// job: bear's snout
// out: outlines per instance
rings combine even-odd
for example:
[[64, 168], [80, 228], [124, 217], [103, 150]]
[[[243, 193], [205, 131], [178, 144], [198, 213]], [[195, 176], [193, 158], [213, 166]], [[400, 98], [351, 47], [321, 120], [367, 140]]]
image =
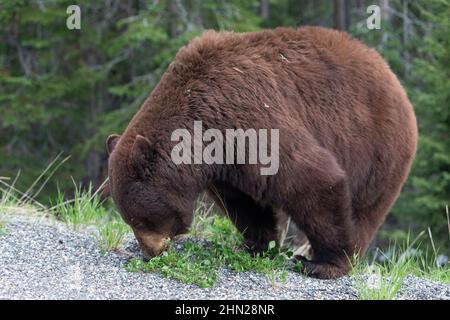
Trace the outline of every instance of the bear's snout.
[[148, 259], [150, 259], [162, 253], [167, 247], [167, 237], [163, 235], [152, 233], [142, 232], [138, 232], [134, 231], [135, 235], [138, 242], [143, 255]]

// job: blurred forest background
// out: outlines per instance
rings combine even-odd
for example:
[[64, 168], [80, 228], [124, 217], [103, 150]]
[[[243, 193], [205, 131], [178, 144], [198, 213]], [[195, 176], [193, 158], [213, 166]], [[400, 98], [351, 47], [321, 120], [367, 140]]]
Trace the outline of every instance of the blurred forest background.
[[[435, 241], [448, 250], [449, 242], [445, 206], [450, 199], [450, 0], [159, 0], [50, 1], [40, 0], [0, 0], [0, 176], [15, 177], [20, 170], [20, 177], [15, 186], [25, 191], [57, 154], [71, 155], [71, 159], [58, 169], [40, 196], [40, 201], [45, 202], [55, 196], [57, 187], [67, 191], [74, 187], [70, 176], [78, 183], [100, 185], [106, 176], [107, 158], [103, 142], [110, 133], [120, 133], [154, 87], [179, 48], [206, 29], [231, 30], [242, 32], [285, 26], [317, 25], [346, 30], [380, 52], [405, 86], [417, 114], [420, 130], [420, 144], [412, 173], [381, 234], [390, 238], [403, 238], [410, 227], [417, 232], [430, 227]], [[71, 3], [81, 6], [81, 30], [68, 30], [66, 9]], [[370, 15], [365, 9], [374, 3], [381, 8], [381, 30], [369, 30], [365, 22]]]

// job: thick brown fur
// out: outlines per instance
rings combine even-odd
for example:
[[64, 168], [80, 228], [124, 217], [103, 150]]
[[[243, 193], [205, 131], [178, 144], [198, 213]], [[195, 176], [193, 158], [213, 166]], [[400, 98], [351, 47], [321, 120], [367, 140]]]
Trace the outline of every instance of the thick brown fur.
[[[307, 236], [312, 248], [312, 259], [304, 264], [304, 271], [315, 277], [330, 278], [342, 276], [350, 270], [349, 258], [357, 251], [362, 255], [396, 199], [407, 176], [416, 150], [417, 130], [413, 109], [399, 81], [377, 52], [342, 32], [315, 27], [306, 27], [297, 29], [279, 29], [245, 34], [208, 31], [181, 49], [155, 89], [120, 137], [108, 139], [110, 191], [125, 221], [131, 225], [144, 252], [149, 256], [157, 255], [164, 247], [162, 239], [186, 232], [192, 220], [194, 202], [201, 192], [209, 189], [222, 201], [228, 213], [244, 236], [248, 245], [259, 250], [267, 247], [268, 242], [277, 238], [277, 216], [281, 211]], [[171, 141], [171, 133], [180, 127], [192, 131], [194, 120], [202, 120], [204, 128], [279, 129], [280, 141], [278, 174], [265, 176], [260, 175], [260, 165], [174, 165], [169, 154], [176, 143]]]

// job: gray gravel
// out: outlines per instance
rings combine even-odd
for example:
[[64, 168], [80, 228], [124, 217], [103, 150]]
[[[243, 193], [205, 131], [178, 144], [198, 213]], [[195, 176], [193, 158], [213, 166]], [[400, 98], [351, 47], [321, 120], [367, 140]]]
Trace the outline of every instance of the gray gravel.
[[[234, 273], [224, 269], [220, 272], [218, 281], [214, 287], [206, 289], [172, 280], [153, 273], [127, 272], [123, 265], [134, 256], [140, 256], [134, 239], [126, 245], [127, 250], [119, 253], [110, 253], [102, 255], [93, 235], [88, 232], [76, 232], [59, 223], [45, 219], [40, 219], [21, 216], [8, 217], [6, 232], [0, 233], [0, 299], [357, 299], [357, 291], [353, 286], [354, 282], [349, 276], [336, 280], [320, 280], [308, 278], [293, 272], [289, 272], [286, 283], [272, 283], [264, 276], [252, 272]], [[437, 284], [411, 276], [406, 279], [398, 298], [403, 299], [450, 299], [450, 285]]]

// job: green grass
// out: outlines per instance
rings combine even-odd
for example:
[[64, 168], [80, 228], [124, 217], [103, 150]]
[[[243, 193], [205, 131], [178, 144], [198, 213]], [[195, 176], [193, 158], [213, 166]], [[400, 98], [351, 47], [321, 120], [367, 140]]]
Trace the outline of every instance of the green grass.
[[[191, 284], [195, 284], [201, 287], [210, 287], [215, 284], [219, 270], [225, 267], [232, 271], [239, 272], [251, 271], [252, 270], [266, 275], [274, 285], [278, 279], [283, 282], [287, 274], [287, 260], [290, 253], [280, 252], [274, 248], [275, 244], [271, 243], [272, 248], [260, 255], [253, 256], [246, 252], [242, 247], [228, 243], [218, 242], [214, 240], [205, 244], [200, 244], [194, 241], [186, 240], [182, 245], [181, 251], [171, 243], [169, 249], [161, 255], [154, 258], [147, 262], [134, 258], [126, 266], [126, 270], [131, 271], [158, 272], [167, 277], [179, 280], [185, 283]], [[229, 224], [228, 220], [217, 216], [215, 222]]]
[[6, 221], [2, 219], [4, 218], [0, 217], [0, 236], [5, 234], [6, 232]]
[[105, 208], [102, 205], [99, 197], [94, 193], [91, 184], [86, 190], [81, 191], [79, 187], [75, 185], [75, 191], [71, 200], [67, 200], [63, 192], [59, 191], [56, 199], [56, 203], [52, 206], [51, 210], [56, 217], [70, 226], [75, 229], [91, 224], [97, 225], [100, 220], [105, 216], [106, 212]]
[[353, 267], [352, 274], [355, 280], [355, 286], [358, 292], [358, 298], [362, 300], [391, 300], [396, 297], [402, 286], [410, 268], [410, 262], [401, 262], [394, 259], [390, 259], [383, 263], [373, 263], [362, 262]]
[[208, 241], [202, 242], [188, 239], [182, 242], [181, 250], [172, 243], [169, 243], [169, 249], [161, 255], [154, 258], [147, 262], [137, 259], [132, 259], [126, 266], [126, 270], [134, 272], [138, 271], [151, 272], [157, 272], [167, 277], [179, 280], [185, 283], [198, 285], [200, 287], [210, 287], [215, 284], [219, 270], [225, 267], [234, 272], [254, 271], [266, 275], [273, 284], [279, 281], [284, 282], [289, 268], [293, 268], [287, 262], [293, 253], [286, 250], [279, 250], [276, 246], [275, 242], [271, 242], [264, 253], [253, 256], [244, 249], [242, 237], [229, 219], [211, 213], [212, 208], [201, 204], [197, 207], [195, 217], [190, 235], [196, 238], [200, 237]]
[[90, 184], [83, 192], [75, 184], [75, 190], [71, 200], [65, 200], [66, 198], [62, 192], [58, 191], [58, 195], [55, 203], [50, 210], [56, 218], [64, 222], [75, 230], [81, 229], [87, 226], [92, 225], [96, 227], [98, 231], [96, 239], [101, 248], [103, 254], [109, 251], [116, 251], [120, 249], [126, 234], [132, 230], [123, 221], [115, 210], [106, 208], [100, 199], [97, 192], [94, 191]]
[[12, 207], [16, 205], [16, 198], [14, 195], [14, 191], [12, 186], [8, 185], [6, 181], [10, 180], [9, 179], [5, 177], [0, 177], [0, 182], [1, 186], [0, 188], [1, 192], [0, 201], [0, 209], [2, 214], [6, 212], [8, 207]]
[[376, 262], [376, 254], [371, 262], [366, 258], [359, 262], [356, 256], [352, 271], [359, 299], [364, 300], [391, 300], [395, 298], [401, 298], [398, 295], [406, 277], [410, 275], [436, 282], [450, 284], [450, 265], [440, 267], [436, 265], [436, 261], [438, 254], [438, 249], [435, 248], [432, 238], [430, 229], [428, 231], [433, 249], [432, 253], [420, 250], [421, 244], [416, 244], [425, 233], [425, 232], [420, 233], [418, 237], [411, 242], [408, 236], [406, 241], [400, 245], [395, 243], [386, 251], [390, 253], [389, 257], [381, 251], [376, 252], [384, 257], [384, 263]]
[[[6, 208], [11, 206], [11, 198], [10, 196], [11, 192], [10, 188], [7, 188], [4, 192], [3, 189], [0, 198], [0, 235], [1, 235], [5, 234], [6, 230], [6, 221], [4, 217], [7, 210], [8, 209]], [[8, 180], [4, 177], [0, 177], [0, 182], [4, 182], [4, 180]]]
[[61, 160], [60, 163], [57, 162], [60, 157], [60, 154], [55, 160], [51, 162], [39, 177], [34, 181], [32, 186], [25, 192], [21, 192], [15, 187], [16, 183], [20, 176], [20, 170], [14, 179], [7, 177], [0, 177], [0, 235], [6, 234], [6, 222], [8, 214], [17, 214], [42, 212], [46, 208], [42, 204], [35, 200], [35, 198], [43, 188], [33, 189], [39, 182], [45, 178], [44, 182], [41, 182], [45, 185], [46, 181], [48, 181], [48, 175], [46, 178], [46, 174], [51, 176], [54, 171], [54, 167], [59, 167], [59, 165], [68, 159]]
[[101, 201], [97, 193], [101, 188], [95, 192], [90, 184], [87, 188], [82, 189], [74, 183], [74, 193], [67, 198], [63, 192], [59, 191], [55, 199], [50, 208], [38, 202], [36, 198], [50, 180], [58, 168], [67, 161], [69, 157], [63, 158], [60, 153], [48, 165], [25, 192], [19, 190], [14, 186], [20, 175], [20, 171], [13, 181], [7, 177], [0, 177], [0, 232], [4, 227], [2, 214], [24, 212], [32, 214], [39, 213], [53, 217], [65, 223], [72, 228], [78, 230], [82, 229], [88, 226], [94, 226], [98, 231], [97, 240], [103, 253], [120, 249], [126, 233], [132, 232], [112, 207], [107, 208]]
[[9, 177], [0, 177], [0, 210], [2, 213], [17, 212], [19, 209], [21, 212], [25, 211], [34, 213], [39, 212], [46, 212], [48, 208], [35, 199], [44, 188], [57, 170], [61, 166], [69, 159], [69, 157], [63, 158], [61, 153], [53, 159], [25, 192], [18, 190], [15, 186], [20, 174], [20, 170], [11, 183]]
[[123, 243], [126, 234], [130, 232], [130, 228], [124, 222], [116, 220], [117, 221], [110, 221], [100, 226], [99, 227], [99, 233], [97, 237], [97, 240], [101, 248], [103, 254], [109, 251], [116, 251], [120, 249]]
[[12, 180], [6, 177], [0, 177], [0, 233], [5, 230], [5, 221], [2, 216], [8, 213], [20, 213], [25, 212], [33, 214], [37, 212], [53, 217], [65, 223], [70, 227], [76, 230], [82, 229], [88, 226], [94, 226], [98, 231], [96, 239], [103, 253], [120, 249], [126, 234], [131, 232], [130, 228], [126, 225], [115, 210], [111, 207], [107, 208], [101, 201], [97, 193], [91, 185], [83, 190], [74, 183], [74, 193], [70, 196], [68, 201], [64, 193], [59, 191], [55, 199], [50, 208], [43, 205], [36, 200], [37, 195], [40, 193], [56, 171], [69, 157], [63, 159], [59, 154], [43, 171], [26, 191], [22, 192], [14, 187], [18, 179], [21, 172]]
[[10, 179], [6, 177], [0, 177], [0, 215], [4, 215], [20, 207], [24, 207], [26, 204], [20, 202], [20, 197], [17, 192], [14, 186], [19, 176], [19, 173], [14, 180], [10, 184], [9, 181]]

